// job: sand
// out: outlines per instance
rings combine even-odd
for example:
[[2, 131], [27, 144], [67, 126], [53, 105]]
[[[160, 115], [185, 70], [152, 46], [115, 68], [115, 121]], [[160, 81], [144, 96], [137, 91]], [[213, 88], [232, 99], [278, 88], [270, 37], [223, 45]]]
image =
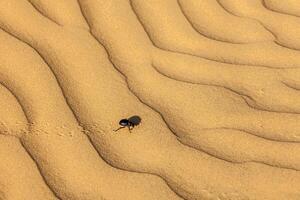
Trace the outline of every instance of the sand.
[[[281, 1], [277, 0], [246, 0], [242, 1], [228, 0], [109, 0], [2, 0], [0, 7], [0, 200], [190, 200], [296, 200], [300, 199], [300, 40], [300, 10], [296, 0]], [[115, 132], [120, 119], [127, 118], [139, 115], [143, 121], [130, 132], [125, 128]]]

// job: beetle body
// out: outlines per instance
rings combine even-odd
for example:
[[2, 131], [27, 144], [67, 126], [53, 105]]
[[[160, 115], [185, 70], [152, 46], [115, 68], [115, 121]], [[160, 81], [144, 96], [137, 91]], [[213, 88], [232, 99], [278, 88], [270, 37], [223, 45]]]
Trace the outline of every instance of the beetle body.
[[135, 126], [140, 124], [141, 120], [142, 119], [138, 116], [133, 116], [127, 119], [122, 119], [119, 121], [119, 125], [122, 126], [117, 129], [113, 131], [117, 131], [123, 128], [128, 127], [129, 132], [131, 132], [131, 131], [134, 127]]

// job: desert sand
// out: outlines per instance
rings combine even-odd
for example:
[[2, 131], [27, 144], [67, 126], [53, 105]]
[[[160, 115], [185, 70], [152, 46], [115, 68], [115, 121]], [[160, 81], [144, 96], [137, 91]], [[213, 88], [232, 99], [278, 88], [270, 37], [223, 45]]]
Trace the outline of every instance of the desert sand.
[[[299, 2], [295, 0], [146, 0], [0, 0], [0, 9], [0, 200], [300, 200], [300, 11]], [[120, 119], [139, 115], [143, 121], [129, 132], [126, 127], [115, 132]]]

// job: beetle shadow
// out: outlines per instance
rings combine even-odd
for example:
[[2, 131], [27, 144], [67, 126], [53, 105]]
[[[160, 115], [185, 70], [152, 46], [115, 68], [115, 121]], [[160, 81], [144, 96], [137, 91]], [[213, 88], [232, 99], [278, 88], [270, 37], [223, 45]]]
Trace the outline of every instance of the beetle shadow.
[[134, 116], [133, 116], [129, 118], [128, 119], [129, 123], [130, 122], [135, 126], [136, 126], [140, 124], [142, 119], [140, 119], [142, 118], [136, 115]]

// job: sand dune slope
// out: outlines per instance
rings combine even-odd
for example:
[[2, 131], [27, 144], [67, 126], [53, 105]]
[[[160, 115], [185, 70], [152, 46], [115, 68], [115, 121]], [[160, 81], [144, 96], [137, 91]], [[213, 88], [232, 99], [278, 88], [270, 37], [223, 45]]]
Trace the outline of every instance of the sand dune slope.
[[296, 0], [288, 0], [284, 2], [283, 1], [275, 0], [264, 0], [264, 3], [267, 8], [271, 10], [286, 14], [298, 16], [299, 18], [300, 14], [300, 9], [298, 5], [298, 1]]
[[[296, 9], [274, 0], [237, 2], [230, 0], [167, 0], [163, 1], [155, 0], [142, 1], [134, 0], [70, 0], [62, 1], [40, 0], [12, 0], [0, 2], [0, 132], [0, 200], [33, 199], [90, 200], [175, 200], [180, 199], [195, 200], [210, 199], [243, 200], [265, 200], [300, 199], [300, 63], [299, 20]], [[143, 119], [130, 133], [127, 128], [114, 132], [120, 119], [138, 115]]]

